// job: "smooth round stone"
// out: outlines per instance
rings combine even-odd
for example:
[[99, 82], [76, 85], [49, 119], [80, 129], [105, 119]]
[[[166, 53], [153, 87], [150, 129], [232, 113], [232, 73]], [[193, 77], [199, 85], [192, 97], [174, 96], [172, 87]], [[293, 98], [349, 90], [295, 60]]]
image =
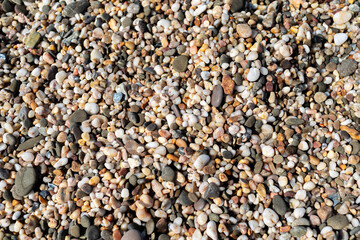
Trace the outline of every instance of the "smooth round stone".
[[262, 215], [264, 223], [268, 226], [271, 227], [275, 226], [278, 223], [279, 219], [279, 218], [275, 211], [269, 208], [266, 208], [263, 213]]
[[88, 114], [93, 115], [97, 114], [98, 113], [100, 109], [98, 105], [99, 104], [93, 103], [86, 103], [84, 109]]
[[222, 154], [223, 157], [227, 159], [231, 159], [233, 156], [233, 154], [229, 151], [224, 151]]
[[249, 25], [247, 24], [238, 24], [236, 28], [237, 30], [237, 32], [241, 38], [247, 38], [251, 37], [252, 33], [252, 31]]
[[262, 153], [265, 157], [273, 157], [275, 153], [274, 149], [273, 148], [273, 147], [265, 145], [264, 145], [261, 147]]
[[89, 217], [85, 215], [83, 215], [82, 217], [81, 215], [80, 223], [82, 227], [87, 228], [91, 225], [91, 222]]
[[188, 62], [188, 57], [184, 55], [179, 55], [181, 56], [176, 57], [172, 64], [175, 71], [180, 72], [185, 72], [187, 68]]
[[204, 155], [200, 155], [195, 161], [193, 165], [197, 170], [200, 170], [209, 162], [210, 158], [208, 155], [202, 154]]
[[348, 35], [345, 33], [338, 33], [334, 35], [334, 41], [335, 45], [339, 46], [346, 42], [348, 38]]
[[96, 239], [100, 238], [100, 231], [97, 226], [92, 225], [88, 227], [86, 231], [85, 235], [88, 240], [98, 240]]
[[80, 227], [77, 225], [72, 225], [69, 230], [70, 235], [77, 238], [80, 237]]
[[22, 197], [28, 194], [32, 189], [36, 182], [36, 173], [33, 167], [26, 167], [21, 169], [20, 169], [18, 173], [16, 175], [14, 188], [14, 192], [17, 196]]
[[327, 220], [327, 224], [332, 227], [332, 228], [336, 230], [340, 230], [346, 227], [349, 223], [349, 222], [346, 216], [342, 215], [336, 215], [331, 217]]
[[313, 181], [310, 181], [306, 182], [303, 186], [304, 190], [309, 191], [313, 190], [315, 187], [316, 186], [315, 183], [311, 182]]
[[350, 20], [352, 16], [351, 12], [345, 11], [341, 11], [337, 12], [333, 17], [333, 20], [335, 24], [342, 24], [346, 23]]
[[127, 231], [123, 236], [121, 239], [122, 240], [140, 240], [142, 239], [141, 235], [139, 231], [135, 230], [132, 229], [132, 230]]
[[276, 212], [278, 214], [281, 216], [284, 216], [287, 210], [287, 205], [283, 198], [279, 195], [275, 195], [272, 201], [273, 207], [273, 208]]
[[211, 98], [211, 103], [214, 107], [218, 107], [222, 104], [224, 97], [224, 91], [222, 86], [220, 85], [216, 85], [213, 90]]
[[248, 73], [246, 77], [248, 81], [253, 82], [258, 80], [260, 76], [260, 70], [256, 68], [250, 68]]

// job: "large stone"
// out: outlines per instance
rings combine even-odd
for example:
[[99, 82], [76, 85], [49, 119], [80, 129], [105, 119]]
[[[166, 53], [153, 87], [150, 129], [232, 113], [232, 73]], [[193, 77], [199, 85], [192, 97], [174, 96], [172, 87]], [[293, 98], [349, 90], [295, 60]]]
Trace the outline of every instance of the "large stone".
[[35, 184], [37, 179], [35, 169], [31, 167], [24, 167], [18, 171], [16, 175], [14, 187], [13, 192], [16, 197], [23, 197], [31, 192]]
[[63, 9], [63, 12], [64, 16], [69, 17], [73, 17], [77, 14], [83, 13], [86, 9], [90, 6], [89, 1], [85, 0], [80, 0], [82, 1], [76, 1], [69, 4]]
[[211, 104], [215, 107], [217, 107], [221, 106], [222, 103], [224, 98], [224, 91], [222, 86], [220, 85], [216, 85], [213, 90], [211, 98]]
[[21, 151], [29, 149], [34, 147], [40, 143], [40, 141], [44, 139], [46, 137], [42, 136], [40, 136], [33, 138], [29, 139], [24, 142], [20, 144], [16, 150], [19, 151]]
[[284, 216], [287, 210], [287, 205], [283, 198], [279, 195], [275, 195], [272, 201], [273, 207], [273, 208], [279, 215]]
[[340, 230], [346, 227], [349, 223], [349, 222], [346, 216], [342, 215], [336, 215], [331, 217], [327, 220], [327, 224], [332, 227], [332, 228], [336, 230]]
[[358, 63], [353, 59], [345, 59], [339, 66], [338, 64], [338, 69], [337, 69], [341, 77], [344, 77], [352, 75], [356, 70], [358, 66]]
[[142, 238], [140, 232], [136, 230], [128, 230], [123, 236], [121, 239], [122, 240], [142, 240]]
[[26, 37], [24, 42], [26, 47], [30, 48], [34, 48], [36, 45], [41, 39], [41, 35], [37, 32], [34, 31], [30, 33], [28, 37]]
[[180, 72], [185, 72], [187, 68], [188, 62], [188, 57], [184, 55], [179, 55], [181, 56], [176, 57], [172, 64], [175, 71]]

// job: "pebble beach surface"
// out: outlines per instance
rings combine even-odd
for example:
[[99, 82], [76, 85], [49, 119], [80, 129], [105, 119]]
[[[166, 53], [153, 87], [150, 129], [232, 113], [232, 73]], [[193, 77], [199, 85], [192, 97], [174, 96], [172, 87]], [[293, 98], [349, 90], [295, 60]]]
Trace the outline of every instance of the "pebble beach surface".
[[358, 0], [303, 1], [185, 0], [98, 1], [92, 0], [62, 1], [40, 0], [1, 0], [0, 25], [0, 240], [54, 239], [153, 240], [294, 239], [360, 239], [360, 67], [360, 8]]

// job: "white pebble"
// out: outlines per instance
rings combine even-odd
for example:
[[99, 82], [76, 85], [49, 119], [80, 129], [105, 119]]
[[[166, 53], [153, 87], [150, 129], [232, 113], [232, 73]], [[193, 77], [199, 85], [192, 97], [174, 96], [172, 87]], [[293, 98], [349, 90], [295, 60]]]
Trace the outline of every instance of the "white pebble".
[[274, 226], [279, 220], [279, 218], [275, 211], [269, 208], [266, 208], [263, 213], [262, 216], [263, 216], [263, 220], [265, 224], [266, 225], [270, 227]]
[[260, 70], [256, 68], [250, 68], [250, 69], [247, 75], [247, 80], [252, 82], [258, 80], [260, 76]]
[[209, 162], [210, 158], [208, 155], [203, 155], [205, 154], [201, 155], [195, 160], [195, 161], [193, 165], [197, 170], [200, 170]]

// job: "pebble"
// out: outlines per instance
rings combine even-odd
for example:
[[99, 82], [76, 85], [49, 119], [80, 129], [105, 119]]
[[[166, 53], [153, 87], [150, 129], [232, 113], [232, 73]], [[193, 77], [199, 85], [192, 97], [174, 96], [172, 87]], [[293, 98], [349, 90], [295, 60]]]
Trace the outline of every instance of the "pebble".
[[307, 231], [306, 227], [302, 226], [297, 226], [290, 229], [290, 234], [294, 237], [299, 238], [305, 235]]
[[206, 229], [206, 233], [208, 237], [213, 240], [217, 240], [218, 239], [217, 228], [216, 223], [213, 221], [209, 221], [207, 224]]
[[37, 179], [35, 169], [31, 167], [24, 167], [19, 170], [16, 175], [14, 188], [14, 192], [15, 196], [17, 196], [21, 198], [30, 193], [33, 188], [35, 184]]
[[121, 239], [124, 240], [142, 240], [142, 238], [140, 232], [139, 232], [136, 230], [130, 230], [126, 232], [125, 233], [122, 237]]
[[241, 38], [247, 38], [251, 37], [252, 33], [252, 31], [249, 25], [247, 24], [238, 24], [236, 27], [237, 32]]
[[24, 42], [26, 46], [26, 47], [30, 48], [34, 48], [39, 42], [41, 40], [41, 36], [38, 32], [32, 31], [29, 35], [29, 36], [25, 38], [25, 42]]
[[317, 92], [314, 96], [314, 98], [317, 103], [321, 103], [325, 101], [327, 98], [327, 97], [324, 93], [320, 92]]
[[176, 57], [173, 62], [172, 65], [175, 71], [180, 72], [185, 72], [187, 68], [188, 62], [188, 57], [184, 55], [179, 55], [181, 56]]
[[263, 213], [262, 215], [265, 225], [270, 227], [275, 226], [276, 222], [277, 224], [279, 220], [279, 218], [275, 211], [269, 208], [266, 208]]
[[82, 13], [88, 8], [90, 4], [89, 4], [88, 0], [81, 0], [79, 1], [75, 1], [65, 6], [65, 7], [62, 12], [64, 15], [65, 16], [71, 18], [71, 17], [75, 17], [76, 14], [78, 14]]
[[174, 170], [170, 167], [166, 166], [166, 168], [165, 166], [162, 172], [162, 177], [164, 181], [173, 181], [175, 177], [175, 173], [176, 174]]
[[99, 113], [100, 109], [98, 105], [99, 104], [93, 103], [86, 103], [85, 106], [84, 110], [90, 115], [97, 115], [95, 114]]
[[338, 33], [334, 35], [334, 41], [335, 45], [339, 46], [346, 42], [348, 38], [348, 35], [345, 33]]
[[213, 90], [211, 98], [211, 105], [213, 105], [215, 107], [220, 107], [223, 101], [224, 97], [224, 91], [222, 86], [220, 85], [216, 85]]
[[44, 139], [46, 137], [42, 136], [38, 136], [38, 137], [31, 138], [22, 143], [17, 147], [17, 151], [21, 151], [30, 149], [34, 147], [40, 143], [40, 141]]
[[70, 122], [76, 123], [76, 122], [80, 123], [88, 119], [88, 115], [87, 115], [86, 111], [82, 110], [78, 110], [76, 111], [72, 114], [70, 118]]
[[197, 158], [195, 161], [193, 165], [197, 170], [199, 170], [203, 169], [204, 166], [209, 162], [210, 158], [208, 155], [205, 155], [203, 154], [198, 157]]
[[353, 74], [357, 68], [357, 62], [353, 59], [347, 59], [343, 61], [338, 66], [337, 70], [338, 70], [341, 77], [344, 77], [349, 76]]
[[258, 80], [260, 76], [260, 70], [256, 68], [250, 68], [248, 73], [246, 77], [248, 81], [253, 82]]
[[219, 197], [220, 193], [219, 187], [214, 183], [210, 183], [206, 189], [205, 193], [204, 194], [204, 198], [207, 199], [211, 198], [215, 198]]
[[342, 215], [336, 215], [334, 216], [333, 216], [328, 219], [327, 220], [327, 224], [331, 227], [336, 230], [340, 230], [345, 228], [349, 223], [349, 222], [346, 216]]
[[335, 14], [334, 13], [333, 20], [335, 24], [343, 24], [348, 22], [352, 17], [352, 16], [351, 12], [347, 11], [340, 11]]
[[275, 195], [272, 201], [273, 208], [277, 214], [281, 215], [279, 216], [284, 216], [287, 211], [288, 208], [286, 203], [283, 198], [279, 195]]

